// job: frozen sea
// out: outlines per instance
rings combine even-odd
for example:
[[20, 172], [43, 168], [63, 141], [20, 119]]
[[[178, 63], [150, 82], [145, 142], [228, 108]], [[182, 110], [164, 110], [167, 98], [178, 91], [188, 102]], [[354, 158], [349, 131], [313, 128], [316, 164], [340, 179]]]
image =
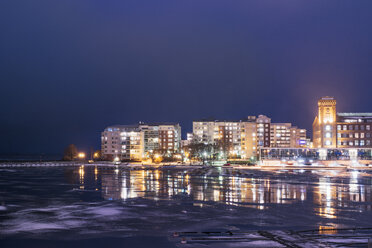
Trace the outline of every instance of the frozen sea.
[[[175, 168], [159, 169], [109, 168], [91, 165], [74, 165], [76, 166], [20, 168], [0, 167], [0, 247], [173, 247], [184, 247], [172, 237], [174, 233], [199, 233], [204, 232], [239, 233], [263, 231], [300, 231], [313, 230], [320, 233], [326, 229], [372, 228], [372, 175], [369, 171], [337, 170], [288, 170], [280, 169], [268, 171], [219, 168], [201, 168], [184, 170]], [[248, 247], [246, 242], [207, 242], [184, 246], [189, 247]], [[269, 243], [259, 243], [259, 247], [271, 247]]]

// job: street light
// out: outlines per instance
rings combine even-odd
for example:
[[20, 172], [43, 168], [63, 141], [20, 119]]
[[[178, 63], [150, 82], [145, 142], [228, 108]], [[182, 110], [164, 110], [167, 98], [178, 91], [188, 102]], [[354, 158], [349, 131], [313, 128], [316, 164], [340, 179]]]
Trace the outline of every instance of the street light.
[[78, 158], [80, 159], [84, 159], [86, 155], [85, 154], [84, 152], [80, 152], [79, 154], [78, 152]]
[[96, 151], [93, 155], [94, 158], [99, 158], [99, 153], [97, 152]]

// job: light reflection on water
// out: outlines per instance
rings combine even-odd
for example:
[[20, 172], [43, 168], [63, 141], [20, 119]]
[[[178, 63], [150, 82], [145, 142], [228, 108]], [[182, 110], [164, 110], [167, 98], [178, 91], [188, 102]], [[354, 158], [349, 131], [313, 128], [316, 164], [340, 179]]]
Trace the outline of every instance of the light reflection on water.
[[[220, 169], [216, 172], [221, 174], [206, 175], [209, 173], [196, 173], [180, 170], [102, 170], [94, 167], [95, 182], [100, 175], [101, 181], [102, 197], [106, 200], [127, 200], [133, 198], [144, 198], [153, 200], [168, 199], [178, 195], [189, 197], [195, 201], [194, 205], [202, 206], [210, 202], [216, 202], [224, 204], [261, 209], [266, 209], [277, 204], [288, 204], [306, 202], [311, 202], [314, 207], [314, 213], [319, 216], [330, 219], [337, 218], [339, 209], [354, 207], [354, 211], [371, 211], [371, 180], [367, 185], [358, 181], [360, 176], [358, 172], [352, 172], [342, 176], [341, 182], [335, 182], [335, 178], [321, 175], [313, 181], [293, 182], [291, 178], [285, 179], [266, 177], [260, 178], [256, 176], [224, 175]], [[79, 170], [80, 189], [84, 189], [85, 169], [83, 165]], [[355, 207], [355, 203], [367, 203], [360, 204]]]
[[243, 230], [274, 229], [284, 230], [299, 229], [316, 230], [320, 233], [334, 233], [334, 228], [355, 227], [370, 227], [372, 192], [372, 183], [371, 174], [364, 172], [340, 170], [276, 170], [269, 171], [204, 168], [192, 170], [174, 169], [121, 169], [98, 167], [90, 165], [76, 167], [56, 168], [28, 168], [0, 170], [0, 216], [4, 221], [0, 222], [0, 235], [16, 235], [28, 232], [32, 235], [58, 230], [76, 235], [95, 235], [95, 233], [110, 233], [110, 235], [131, 235], [135, 233], [145, 233], [156, 230], [160, 233], [177, 230], [207, 230], [229, 226], [234, 226]]
[[298, 200], [302, 201], [306, 199], [306, 189], [305, 185], [295, 185], [279, 182], [271, 183], [271, 179], [244, 178], [235, 176], [221, 177], [194, 176], [182, 172], [172, 176], [166, 172], [159, 170], [137, 170], [135, 171], [122, 171], [121, 174], [111, 173], [102, 173], [102, 195], [104, 199], [113, 200], [121, 199], [124, 200], [139, 197], [158, 200], [159, 199], [169, 198], [176, 195], [183, 194], [189, 195], [194, 201], [206, 202], [210, 201], [223, 203], [231, 205], [244, 206], [259, 208], [264, 208], [263, 204], [268, 204], [272, 203], [279, 204], [286, 204]]

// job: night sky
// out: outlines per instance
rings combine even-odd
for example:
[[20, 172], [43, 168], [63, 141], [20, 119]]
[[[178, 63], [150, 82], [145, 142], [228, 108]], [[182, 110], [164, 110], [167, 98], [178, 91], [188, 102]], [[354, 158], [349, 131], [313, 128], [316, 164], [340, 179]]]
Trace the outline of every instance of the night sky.
[[165, 121], [180, 122], [184, 133], [192, 131], [192, 119], [211, 117], [219, 119], [239, 119], [251, 115], [266, 114], [275, 122], [290, 122], [310, 131], [318, 98], [327, 95], [335, 96], [338, 101], [338, 111], [372, 112], [372, 1], [354, 0], [343, 1], [259, 0], [168, 0], [110, 0], [106, 1], [82, 0], [36, 0], [32, 1], [4, 0], [0, 2], [0, 78], [1, 82], [0, 111], [0, 153], [62, 153], [65, 146], [74, 142], [80, 149], [99, 148], [101, 131], [108, 125], [119, 124], [132, 124], [141, 121]]

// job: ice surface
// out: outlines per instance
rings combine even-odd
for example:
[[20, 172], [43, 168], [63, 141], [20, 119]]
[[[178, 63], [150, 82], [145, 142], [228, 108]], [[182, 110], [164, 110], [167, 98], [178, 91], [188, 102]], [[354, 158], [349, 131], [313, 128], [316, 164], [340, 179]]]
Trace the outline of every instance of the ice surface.
[[[341, 227], [369, 227], [372, 216], [372, 188], [370, 171], [362, 171], [355, 173], [342, 170], [330, 171], [283, 170], [269, 171], [225, 169], [199, 169], [189, 170], [171, 169], [155, 170], [151, 169], [137, 170], [106, 168], [91, 166], [59, 166], [51, 164], [46, 168], [41, 166], [26, 168], [1, 169], [0, 178], [0, 234], [4, 237], [40, 237], [72, 239], [97, 237], [158, 236], [168, 237], [173, 232], [193, 232], [214, 231], [255, 232], [259, 230], [323, 230], [324, 226]], [[222, 247], [243, 247], [247, 245], [254, 247], [266, 247], [274, 241], [251, 241], [247, 241], [216, 244]], [[246, 237], [252, 239], [255, 235]]]

